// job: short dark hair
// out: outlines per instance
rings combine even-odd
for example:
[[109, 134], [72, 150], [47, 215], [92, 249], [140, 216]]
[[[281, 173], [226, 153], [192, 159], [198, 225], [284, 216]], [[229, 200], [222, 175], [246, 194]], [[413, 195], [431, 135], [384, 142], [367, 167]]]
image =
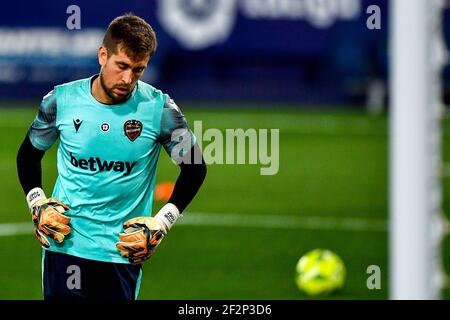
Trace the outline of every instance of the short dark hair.
[[150, 55], [150, 57], [155, 53], [157, 46], [157, 42], [156, 35], [152, 27], [143, 19], [130, 13], [115, 18], [109, 25], [103, 40], [103, 44], [108, 50], [108, 56], [117, 53], [119, 45], [121, 45], [127, 55], [134, 59], [140, 58], [142, 56]]

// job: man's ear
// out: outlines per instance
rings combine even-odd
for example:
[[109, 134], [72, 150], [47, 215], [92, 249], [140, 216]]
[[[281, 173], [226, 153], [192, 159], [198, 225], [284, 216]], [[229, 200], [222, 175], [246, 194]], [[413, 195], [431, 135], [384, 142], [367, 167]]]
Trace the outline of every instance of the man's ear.
[[104, 46], [100, 46], [98, 50], [98, 61], [99, 63], [102, 67], [106, 65], [107, 60], [108, 56], [107, 48]]

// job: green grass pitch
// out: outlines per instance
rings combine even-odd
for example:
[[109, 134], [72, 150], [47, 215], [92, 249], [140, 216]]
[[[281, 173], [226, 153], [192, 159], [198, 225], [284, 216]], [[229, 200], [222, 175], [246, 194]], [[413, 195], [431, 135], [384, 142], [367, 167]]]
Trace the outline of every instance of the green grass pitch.
[[[260, 165], [209, 165], [207, 180], [198, 195], [187, 209], [186, 223], [190, 212], [206, 213], [212, 216], [229, 214], [251, 216], [255, 221], [274, 216], [285, 222], [292, 217], [299, 219], [316, 219], [316, 224], [290, 227], [229, 224], [176, 225], [149, 261], [145, 263], [140, 299], [305, 299], [310, 298], [297, 289], [294, 282], [294, 267], [301, 255], [314, 248], [325, 248], [333, 250], [341, 256], [347, 268], [346, 286], [341, 291], [322, 298], [331, 299], [383, 299], [388, 297], [388, 265], [387, 260], [388, 235], [386, 228], [388, 202], [387, 180], [388, 138], [386, 117], [370, 117], [361, 112], [307, 111], [284, 110], [280, 111], [249, 109], [243, 105], [232, 109], [194, 109], [188, 105], [183, 108], [188, 121], [203, 120], [203, 130], [210, 128], [257, 128], [280, 128], [280, 170], [276, 176], [263, 176], [259, 174]], [[0, 194], [0, 224], [22, 222], [31, 220], [17, 177], [15, 159], [17, 150], [36, 111], [30, 106], [0, 109], [0, 175], [2, 179]], [[30, 225], [30, 234], [0, 236], [0, 299], [41, 299], [41, 248], [32, 234]], [[46, 154], [43, 164], [44, 188], [49, 195], [56, 176], [54, 147]], [[176, 180], [178, 169], [162, 151], [158, 169], [158, 181]], [[379, 265], [382, 273], [381, 290], [369, 290], [365, 284], [369, 275], [365, 272], [370, 265]], [[331, 219], [335, 221], [364, 221], [363, 227], [357, 229], [319, 225]], [[155, 211], [164, 204], [155, 202]], [[369, 228], [377, 224], [380, 228]]]

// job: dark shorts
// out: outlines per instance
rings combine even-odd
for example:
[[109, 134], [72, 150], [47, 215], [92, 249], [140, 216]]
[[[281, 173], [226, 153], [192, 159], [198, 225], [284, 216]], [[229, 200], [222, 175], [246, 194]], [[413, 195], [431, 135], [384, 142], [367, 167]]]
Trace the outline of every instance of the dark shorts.
[[82, 299], [135, 300], [139, 291], [142, 272], [141, 265], [137, 265], [103, 262], [85, 259], [65, 254], [43, 250], [43, 273], [42, 275], [44, 299], [48, 300], [57, 299]]

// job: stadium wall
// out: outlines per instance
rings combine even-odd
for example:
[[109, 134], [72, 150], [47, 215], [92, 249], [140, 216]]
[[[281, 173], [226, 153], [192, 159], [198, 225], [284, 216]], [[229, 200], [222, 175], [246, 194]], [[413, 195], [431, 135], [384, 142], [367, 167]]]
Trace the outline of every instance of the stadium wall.
[[73, 11], [67, 10], [73, 1], [51, 0], [43, 2], [17, 0], [4, 3], [0, 12], [0, 97], [4, 99], [37, 98], [49, 91], [53, 85], [88, 76], [99, 71], [95, 54], [110, 19], [127, 12], [132, 12], [143, 17], [153, 25], [158, 35], [159, 48], [144, 79], [179, 99], [214, 101], [290, 101], [305, 104], [360, 104], [364, 101], [369, 83], [374, 79], [386, 80], [387, 0], [376, 1], [382, 12], [382, 29], [369, 31], [366, 26], [367, 14], [366, 9], [374, 1], [364, 0], [233, 0], [212, 0], [96, 1], [78, 0], [76, 4], [80, 10], [80, 29], [69, 30], [66, 24]]

